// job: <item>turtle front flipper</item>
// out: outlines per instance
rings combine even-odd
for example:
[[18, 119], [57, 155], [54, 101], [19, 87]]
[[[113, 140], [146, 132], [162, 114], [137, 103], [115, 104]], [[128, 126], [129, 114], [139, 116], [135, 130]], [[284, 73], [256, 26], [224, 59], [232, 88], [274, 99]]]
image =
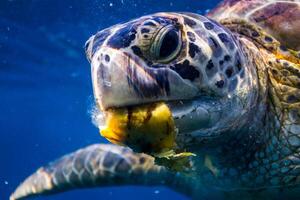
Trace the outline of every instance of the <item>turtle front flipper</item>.
[[70, 189], [101, 186], [123, 185], [127, 184], [138, 185], [168, 185], [172, 182], [173, 186], [174, 184], [175, 177], [173, 173], [168, 171], [163, 167], [154, 164], [154, 158], [148, 155], [135, 153], [128, 148], [105, 144], [92, 145], [65, 156], [39, 169], [22, 183], [11, 196], [9, 200], [14, 200], [41, 194], [54, 193]]

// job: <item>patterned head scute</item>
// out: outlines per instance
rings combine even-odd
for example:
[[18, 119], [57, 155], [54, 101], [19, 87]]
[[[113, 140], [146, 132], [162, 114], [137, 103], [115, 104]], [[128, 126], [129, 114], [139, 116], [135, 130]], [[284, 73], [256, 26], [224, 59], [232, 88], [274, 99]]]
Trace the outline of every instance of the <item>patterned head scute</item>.
[[241, 58], [241, 51], [230, 33], [214, 21], [202, 16], [191, 14], [185, 14], [184, 20], [188, 42], [188, 50], [187, 59], [191, 65], [196, 67], [202, 77], [199, 81], [199, 86], [206, 90], [208, 89], [218, 94], [228, 94], [234, 91], [243, 77], [243, 72], [242, 68], [243, 64]]
[[[90, 38], [86, 44], [86, 51], [88, 59], [92, 62], [93, 67], [92, 71], [94, 83], [94, 90], [97, 96], [96, 90], [100, 90], [99, 99], [105, 95], [107, 100], [111, 94], [115, 99], [117, 94], [127, 92], [129, 97], [122, 96], [122, 105], [126, 104], [136, 103], [134, 99], [138, 98], [143, 102], [147, 102], [161, 100], [171, 100], [192, 98], [207, 93], [219, 96], [224, 96], [235, 92], [239, 85], [243, 84], [244, 70], [243, 56], [231, 33], [217, 23], [203, 16], [187, 13], [180, 14], [176, 13], [160, 13], [149, 16], [142, 17], [124, 24], [117, 25], [99, 32]], [[130, 89], [125, 89], [124, 85], [122, 90], [114, 89], [113, 84], [117, 83], [116, 75], [118, 78], [118, 84], [127, 84]], [[105, 106], [116, 106], [121, 105], [111, 98]], [[125, 79], [122, 74], [127, 77]]]

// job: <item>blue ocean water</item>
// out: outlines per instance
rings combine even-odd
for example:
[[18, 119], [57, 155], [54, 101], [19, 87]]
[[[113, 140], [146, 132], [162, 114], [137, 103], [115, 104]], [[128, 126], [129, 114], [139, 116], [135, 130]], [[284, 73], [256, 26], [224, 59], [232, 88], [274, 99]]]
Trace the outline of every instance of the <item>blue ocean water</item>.
[[[83, 46], [88, 37], [97, 31], [114, 24], [127, 21], [140, 16], [161, 11], [184, 11], [203, 14], [216, 5], [220, 0], [201, 1], [191, 0], [158, 1], [154, 0], [92, 0], [88, 1], [80, 0], [0, 0], [0, 7], [0, 200], [7, 199], [20, 182], [39, 167], [65, 154], [93, 143], [106, 143], [107, 141], [100, 137], [98, 130], [91, 122], [90, 111], [93, 104], [93, 98], [89, 63], [87, 61], [84, 54]], [[112, 187], [88, 189], [71, 191], [50, 196], [43, 196], [35, 199], [49, 199], [53, 200], [80, 199], [133, 199], [178, 199], [183, 200], [189, 198], [163, 187], [143, 187], [129, 186], [127, 187]]]

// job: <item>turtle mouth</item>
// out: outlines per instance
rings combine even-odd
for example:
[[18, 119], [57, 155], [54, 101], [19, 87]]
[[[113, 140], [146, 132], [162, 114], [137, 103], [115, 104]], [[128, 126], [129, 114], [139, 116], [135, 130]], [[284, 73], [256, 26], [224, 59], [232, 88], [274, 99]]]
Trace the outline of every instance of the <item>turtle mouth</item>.
[[[178, 109], [182, 103], [181, 99], [187, 99], [186, 102], [197, 96], [199, 89], [194, 85], [169, 68], [151, 68], [141, 59], [137, 56], [118, 50], [107, 47], [102, 47], [99, 51], [95, 53], [92, 63], [92, 75], [94, 94], [97, 106], [101, 111], [98, 124], [101, 135], [113, 143], [121, 145], [126, 145], [139, 152], [150, 153], [157, 153], [177, 148], [178, 144], [176, 140], [178, 132], [177, 122], [181, 113], [182, 109]], [[105, 59], [108, 55], [111, 59]], [[178, 123], [180, 127], [183, 125]]]
[[[176, 101], [180, 99], [191, 99], [198, 95], [199, 89], [189, 81], [185, 80], [177, 73], [169, 68], [159, 68], [149, 67], [146, 62], [135, 55], [126, 52], [120, 51], [107, 47], [102, 47], [94, 56], [92, 63], [92, 77], [94, 94], [97, 105], [103, 110], [107, 110], [110, 108], [122, 108], [126, 106], [137, 106], [141, 104], [150, 104], [154, 102]], [[109, 62], [105, 60], [106, 55], [110, 57]]]

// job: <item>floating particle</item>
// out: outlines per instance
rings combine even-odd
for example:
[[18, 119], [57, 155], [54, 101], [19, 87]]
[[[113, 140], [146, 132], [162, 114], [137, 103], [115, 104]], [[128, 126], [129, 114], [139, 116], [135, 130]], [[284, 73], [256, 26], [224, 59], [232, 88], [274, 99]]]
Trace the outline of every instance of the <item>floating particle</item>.
[[209, 11], [210, 13], [210, 9], [206, 9], [205, 12], [206, 15]]

